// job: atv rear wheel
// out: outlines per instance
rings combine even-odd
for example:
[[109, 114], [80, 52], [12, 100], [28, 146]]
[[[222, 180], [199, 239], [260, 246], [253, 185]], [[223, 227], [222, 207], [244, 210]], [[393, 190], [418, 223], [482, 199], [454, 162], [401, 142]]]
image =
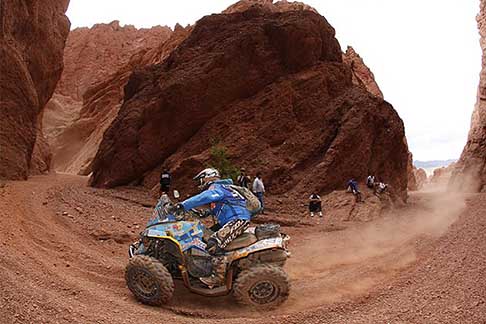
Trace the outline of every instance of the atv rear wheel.
[[233, 290], [233, 295], [239, 303], [263, 309], [270, 309], [279, 306], [288, 298], [290, 286], [287, 274], [286, 274], [282, 268], [272, 265], [259, 265], [241, 272], [235, 282]]
[[125, 277], [127, 285], [130, 290], [139, 301], [145, 304], [158, 306], [167, 303], [172, 297], [174, 290], [174, 283], [171, 275], [163, 264], [156, 259], [143, 255], [137, 255], [131, 258], [130, 257], [125, 273]]

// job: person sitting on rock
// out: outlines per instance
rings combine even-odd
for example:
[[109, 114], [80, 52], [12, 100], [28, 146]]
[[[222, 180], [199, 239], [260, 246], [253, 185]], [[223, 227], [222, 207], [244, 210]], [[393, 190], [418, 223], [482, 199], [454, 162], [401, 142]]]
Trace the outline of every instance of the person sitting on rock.
[[381, 194], [385, 192], [387, 190], [388, 186], [388, 185], [382, 182], [379, 182], [375, 184], [374, 189], [374, 193], [377, 194]]
[[371, 189], [373, 189], [375, 184], [375, 176], [373, 175], [369, 175], [367, 178], [366, 183], [367, 187]]
[[358, 188], [358, 184], [356, 180], [352, 179], [348, 181], [347, 186], [347, 190], [348, 192], [352, 192], [355, 197], [357, 203], [362, 201], [361, 197], [361, 193]]
[[199, 181], [200, 185], [201, 193], [183, 201], [175, 206], [172, 212], [177, 213], [187, 211], [200, 206], [209, 205], [211, 214], [217, 216], [218, 227], [217, 231], [211, 235], [207, 242], [206, 250], [213, 256], [213, 272], [212, 276], [199, 279], [210, 287], [222, 285], [224, 282], [226, 267], [223, 256], [224, 248], [245, 231], [249, 225], [251, 216], [246, 206], [246, 200], [240, 195], [235, 193], [231, 186], [233, 183], [231, 179], [220, 179], [220, 175], [219, 171], [213, 168], [206, 168], [195, 176], [194, 180]]
[[316, 193], [314, 191], [309, 198], [309, 208], [310, 216], [313, 217], [314, 215], [314, 213], [318, 213], [321, 218], [322, 216], [322, 204], [320, 196]]

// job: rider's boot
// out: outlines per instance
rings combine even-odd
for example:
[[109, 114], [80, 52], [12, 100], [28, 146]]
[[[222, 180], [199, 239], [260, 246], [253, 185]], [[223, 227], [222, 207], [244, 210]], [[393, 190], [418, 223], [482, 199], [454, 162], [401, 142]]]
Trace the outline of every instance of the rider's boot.
[[212, 267], [213, 267], [211, 276], [207, 277], [200, 278], [201, 281], [205, 284], [211, 288], [221, 286], [225, 284], [226, 270], [226, 264], [227, 266], [226, 258], [223, 256], [214, 256], [212, 260]]
[[211, 237], [208, 241], [206, 249], [212, 257], [212, 272], [211, 276], [199, 278], [202, 282], [211, 288], [223, 285], [224, 281], [226, 268], [226, 264], [224, 256], [224, 250], [220, 247], [221, 241], [216, 237]]

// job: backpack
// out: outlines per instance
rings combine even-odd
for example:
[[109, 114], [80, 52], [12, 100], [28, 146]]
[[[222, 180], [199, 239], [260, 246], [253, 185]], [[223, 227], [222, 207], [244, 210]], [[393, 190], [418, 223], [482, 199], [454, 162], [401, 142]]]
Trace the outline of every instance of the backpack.
[[262, 207], [259, 200], [258, 199], [248, 188], [234, 185], [229, 185], [229, 187], [246, 201], [246, 209], [250, 212], [251, 216], [252, 218], [262, 210]]

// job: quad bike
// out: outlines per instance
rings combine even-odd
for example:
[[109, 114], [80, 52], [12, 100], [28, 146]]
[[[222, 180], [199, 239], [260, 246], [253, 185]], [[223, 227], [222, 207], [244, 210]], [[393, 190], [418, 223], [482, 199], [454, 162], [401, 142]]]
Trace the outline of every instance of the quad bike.
[[179, 215], [170, 214], [168, 210], [172, 203], [165, 193], [159, 200], [152, 217], [148, 222], [146, 228], [140, 235], [140, 239], [129, 247], [129, 262], [126, 268], [125, 276], [127, 285], [136, 298], [143, 303], [151, 305], [163, 305], [171, 299], [174, 291], [174, 280], [182, 280], [184, 284], [191, 292], [205, 296], [220, 296], [232, 294], [239, 303], [262, 309], [269, 309], [279, 306], [287, 299], [290, 287], [287, 274], [282, 268], [290, 254], [286, 248], [290, 237], [280, 232], [279, 226], [269, 224], [247, 229], [244, 233], [231, 242], [225, 249], [223, 259], [226, 266], [225, 281], [222, 285], [214, 287], [206, 285], [201, 279], [212, 275], [212, 256], [205, 251], [206, 241], [213, 232], [200, 221], [201, 213], [197, 208]]

